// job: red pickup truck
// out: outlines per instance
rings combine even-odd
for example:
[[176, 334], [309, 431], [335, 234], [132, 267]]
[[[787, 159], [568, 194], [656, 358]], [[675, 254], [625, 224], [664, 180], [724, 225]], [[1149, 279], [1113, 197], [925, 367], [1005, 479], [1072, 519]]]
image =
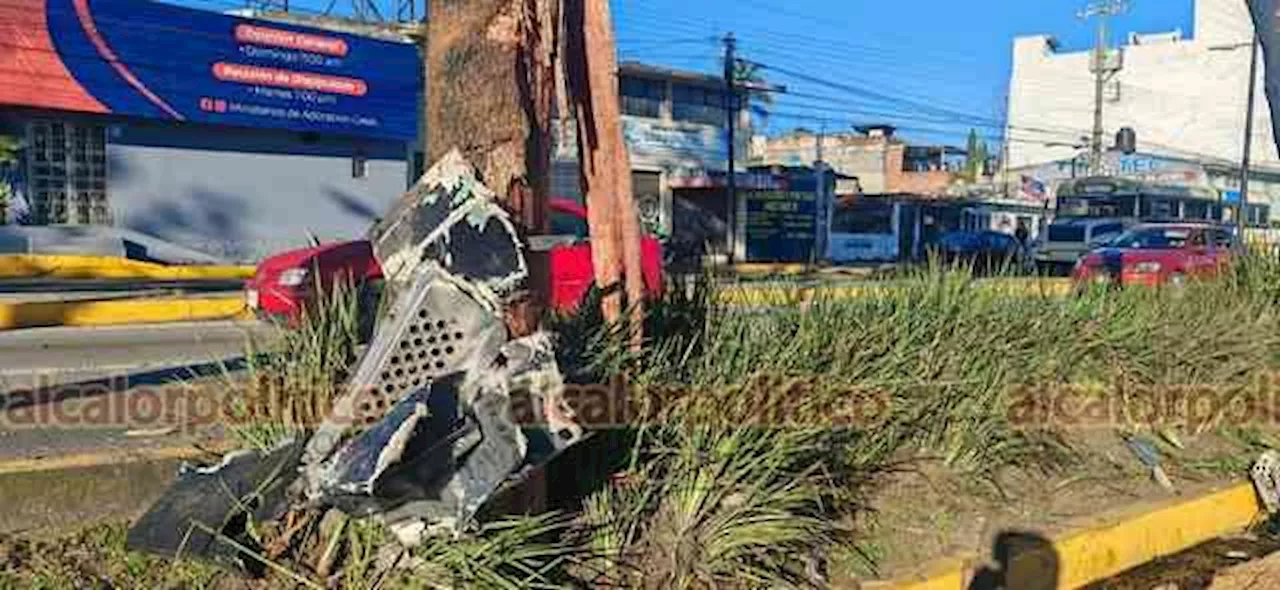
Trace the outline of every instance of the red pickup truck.
[[1226, 228], [1211, 224], [1170, 223], [1166, 224], [1144, 224], [1136, 226], [1079, 259], [1072, 273], [1073, 280], [1077, 285], [1092, 284], [1157, 286], [1162, 285], [1181, 286], [1189, 279], [1207, 278], [1215, 276], [1230, 262], [1237, 245], [1234, 235]]
[[[264, 316], [295, 320], [320, 289], [327, 289], [342, 277], [362, 287], [373, 287], [383, 279], [383, 272], [367, 239], [321, 245], [289, 251], [269, 257], [259, 264], [254, 275], [246, 284], [246, 299], [249, 307]], [[587, 233], [586, 209], [571, 199], [556, 198], [550, 200], [552, 235], [538, 238], [534, 242], [547, 246], [547, 277], [543, 277], [550, 286], [550, 307], [563, 314], [576, 310], [594, 283], [591, 251]], [[655, 298], [662, 291], [662, 246], [653, 236], [643, 236], [642, 241], [642, 265], [646, 293]]]

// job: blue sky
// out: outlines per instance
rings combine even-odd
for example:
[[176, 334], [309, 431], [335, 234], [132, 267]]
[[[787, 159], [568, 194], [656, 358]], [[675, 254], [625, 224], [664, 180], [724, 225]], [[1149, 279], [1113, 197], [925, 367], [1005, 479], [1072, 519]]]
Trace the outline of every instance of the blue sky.
[[[950, 0], [881, 1], [863, 0], [611, 0], [621, 59], [718, 73], [721, 47], [711, 39], [732, 30], [739, 40], [739, 56], [809, 77], [764, 72], [771, 83], [784, 84], [793, 95], [779, 96], [767, 125], [772, 133], [800, 125], [815, 129], [824, 125], [830, 130], [845, 129], [852, 123], [891, 122], [902, 126], [902, 134], [913, 139], [961, 144], [973, 123], [987, 124], [978, 132], [997, 139], [1009, 73], [1012, 39], [1017, 35], [1049, 34], [1058, 38], [1064, 51], [1087, 50], [1093, 43], [1094, 25], [1076, 18], [1084, 0], [988, 0], [977, 2]], [[1134, 0], [1128, 14], [1112, 19], [1112, 42], [1121, 42], [1129, 31], [1156, 32], [1180, 28], [1189, 36], [1192, 32], [1193, 0]], [[872, 90], [877, 96], [862, 95], [861, 90]]]

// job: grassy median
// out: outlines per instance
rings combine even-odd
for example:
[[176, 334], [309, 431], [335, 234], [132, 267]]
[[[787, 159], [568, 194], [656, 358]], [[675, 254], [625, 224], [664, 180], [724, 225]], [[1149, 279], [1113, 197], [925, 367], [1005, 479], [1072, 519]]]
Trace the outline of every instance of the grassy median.
[[[572, 381], [598, 384], [625, 373], [634, 411], [598, 439], [607, 441], [604, 461], [573, 465], [580, 492], [557, 500], [559, 513], [503, 520], [457, 541], [444, 539], [389, 561], [375, 552], [388, 538], [376, 524], [351, 522], [318, 546], [319, 554], [333, 553], [331, 567], [320, 568], [312, 558], [274, 557], [296, 585], [299, 578], [323, 586], [326, 572], [356, 587], [494, 587], [524, 587], [763, 588], [823, 586], [831, 563], [861, 546], [855, 522], [887, 472], [929, 457], [954, 472], [984, 477], [999, 471], [1069, 472], [1084, 461], [1071, 439], [1074, 427], [1181, 433], [1227, 432], [1250, 441], [1271, 440], [1248, 434], [1271, 430], [1268, 388], [1280, 362], [1280, 264], [1269, 258], [1249, 257], [1220, 279], [1175, 289], [1088, 290], [1069, 296], [1047, 293], [1011, 294], [985, 287], [962, 269], [927, 268], [870, 297], [824, 297], [821, 292], [801, 306], [748, 308], [721, 304], [712, 282], [674, 285], [664, 300], [649, 307], [644, 351], [630, 352], [621, 327], [604, 327], [595, 311], [547, 322], [559, 333], [561, 366]], [[278, 350], [264, 351], [247, 382], [254, 399], [271, 399], [281, 415], [255, 414], [243, 430], [249, 443], [297, 423], [333, 394], [355, 357], [347, 308], [339, 304]], [[0, 581], [31, 582], [36, 574], [10, 561]], [[402, 571], [383, 576], [392, 562]]]

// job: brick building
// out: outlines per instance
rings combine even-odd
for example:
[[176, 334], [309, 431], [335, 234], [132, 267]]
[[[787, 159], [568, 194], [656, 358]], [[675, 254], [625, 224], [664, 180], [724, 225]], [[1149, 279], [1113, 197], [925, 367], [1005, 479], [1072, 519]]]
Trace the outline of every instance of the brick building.
[[821, 141], [823, 159], [839, 174], [856, 177], [857, 181], [840, 181], [835, 189], [838, 195], [879, 194], [943, 195], [959, 178], [966, 155], [963, 150], [951, 146], [910, 145], [895, 135], [895, 129], [890, 126], [861, 127], [856, 131], [819, 135], [807, 130], [798, 130], [776, 137], [758, 136], [752, 139], [751, 160], [753, 164], [796, 166], [810, 165], [818, 159], [818, 146]]

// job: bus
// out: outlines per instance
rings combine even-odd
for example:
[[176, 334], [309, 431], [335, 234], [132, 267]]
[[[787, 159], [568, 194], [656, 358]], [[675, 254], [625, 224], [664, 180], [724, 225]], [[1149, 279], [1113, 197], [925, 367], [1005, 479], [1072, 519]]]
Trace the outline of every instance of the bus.
[[[1058, 272], [1068, 269], [1082, 255], [1117, 236], [1132, 225], [1145, 222], [1210, 222], [1235, 224], [1239, 204], [1225, 202], [1218, 191], [1204, 187], [1149, 184], [1129, 179], [1109, 177], [1092, 177], [1063, 181], [1057, 189], [1054, 217], [1034, 256], [1042, 270]], [[1245, 207], [1246, 226], [1250, 228], [1266, 228], [1269, 224], [1270, 206], [1265, 204], [1250, 204]]]

